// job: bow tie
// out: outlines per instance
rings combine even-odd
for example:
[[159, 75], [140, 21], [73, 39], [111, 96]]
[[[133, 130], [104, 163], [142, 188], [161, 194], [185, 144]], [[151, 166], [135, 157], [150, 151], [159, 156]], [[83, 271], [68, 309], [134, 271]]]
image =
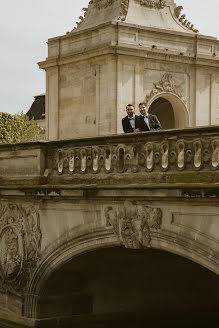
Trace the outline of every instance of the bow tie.
[[142, 115], [143, 118], [148, 118], [148, 116], [146, 116]]
[[134, 120], [134, 118], [129, 118], [129, 120]]

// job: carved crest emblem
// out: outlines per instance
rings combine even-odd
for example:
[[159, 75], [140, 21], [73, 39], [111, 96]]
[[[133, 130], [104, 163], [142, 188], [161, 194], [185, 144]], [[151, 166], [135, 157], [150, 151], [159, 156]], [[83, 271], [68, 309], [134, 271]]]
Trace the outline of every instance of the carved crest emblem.
[[6, 289], [19, 290], [25, 286], [31, 271], [35, 266], [38, 260], [39, 252], [40, 248], [41, 234], [39, 223], [39, 214], [33, 206], [25, 207], [14, 204], [6, 204], [0, 203], [0, 279], [0, 289]]
[[106, 221], [107, 225], [113, 227], [115, 233], [121, 242], [127, 248], [131, 248], [135, 249], [146, 248], [150, 247], [151, 237], [151, 231], [160, 229], [162, 221], [162, 213], [161, 209], [157, 208], [153, 208], [148, 206], [135, 205], [129, 201], [125, 201], [124, 206], [118, 207], [109, 206], [105, 209], [105, 213]]
[[184, 102], [185, 102], [185, 100], [182, 94], [182, 92], [180, 88], [176, 86], [173, 79], [173, 75], [169, 73], [165, 73], [162, 77], [160, 81], [156, 83], [153, 83], [154, 86], [150, 93], [146, 97], [146, 101], [148, 102], [155, 96], [160, 93], [166, 92], [175, 94], [176, 95]]

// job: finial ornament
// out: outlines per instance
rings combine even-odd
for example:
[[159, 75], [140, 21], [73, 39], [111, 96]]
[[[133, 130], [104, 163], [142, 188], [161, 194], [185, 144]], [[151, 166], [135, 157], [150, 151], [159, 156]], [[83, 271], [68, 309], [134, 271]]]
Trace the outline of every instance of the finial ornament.
[[193, 24], [191, 24], [191, 22], [186, 19], [186, 15], [184, 14], [181, 15], [181, 11], [183, 10], [183, 6], [180, 6], [176, 7], [174, 11], [175, 13], [175, 15], [180, 23], [188, 29], [194, 32], [195, 33], [199, 33], [199, 30], [195, 29]]

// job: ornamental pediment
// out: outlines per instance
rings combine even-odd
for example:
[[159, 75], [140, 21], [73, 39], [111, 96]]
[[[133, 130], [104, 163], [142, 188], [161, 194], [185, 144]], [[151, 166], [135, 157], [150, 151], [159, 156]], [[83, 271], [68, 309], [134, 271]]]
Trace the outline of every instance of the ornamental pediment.
[[[174, 0], [104, 0], [91, 0], [89, 3], [87, 8], [83, 8], [84, 14], [79, 17], [79, 20], [72, 32], [78, 30], [82, 30], [100, 25], [106, 23], [124, 21], [127, 23], [137, 25], [144, 27], [150, 27], [181, 32], [196, 33], [198, 32], [188, 20], [185, 20], [185, 15], [180, 17], [181, 6], [176, 7]], [[155, 13], [159, 10], [159, 14]]]

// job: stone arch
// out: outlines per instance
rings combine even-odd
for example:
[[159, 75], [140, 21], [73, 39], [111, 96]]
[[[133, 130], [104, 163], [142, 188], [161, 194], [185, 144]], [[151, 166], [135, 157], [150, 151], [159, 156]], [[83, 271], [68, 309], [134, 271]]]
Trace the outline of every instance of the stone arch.
[[[164, 99], [170, 103], [172, 107], [174, 116], [174, 127], [172, 128], [180, 129], [185, 128], [190, 126], [190, 118], [188, 110], [185, 103], [183, 101], [179, 96], [173, 93], [169, 92], [161, 92], [152, 97], [147, 103], [147, 105], [149, 109], [149, 113], [150, 113], [150, 109], [153, 104], [154, 103], [159, 99]], [[159, 115], [157, 112], [156, 114], [159, 119]], [[162, 109], [163, 108], [159, 109], [162, 110]]]
[[[106, 228], [98, 228], [91, 233], [87, 233], [87, 227], [82, 234], [84, 229], [80, 229], [81, 234], [77, 235], [69, 241], [64, 243], [57, 248], [52, 250], [44, 256], [36, 269], [29, 286], [29, 289], [26, 295], [25, 302], [24, 316], [31, 318], [37, 318], [39, 296], [46, 281], [54, 271], [59, 269], [66, 263], [75, 257], [103, 248], [116, 247], [121, 246], [121, 242], [119, 241], [111, 226]], [[218, 260], [213, 257], [213, 252], [208, 245], [204, 245], [200, 252], [200, 245], [195, 241], [191, 239], [185, 240], [185, 237], [166, 231], [160, 231], [159, 234], [151, 238], [151, 248], [168, 252], [185, 258], [204, 267], [213, 272], [219, 275], [219, 271]]]

